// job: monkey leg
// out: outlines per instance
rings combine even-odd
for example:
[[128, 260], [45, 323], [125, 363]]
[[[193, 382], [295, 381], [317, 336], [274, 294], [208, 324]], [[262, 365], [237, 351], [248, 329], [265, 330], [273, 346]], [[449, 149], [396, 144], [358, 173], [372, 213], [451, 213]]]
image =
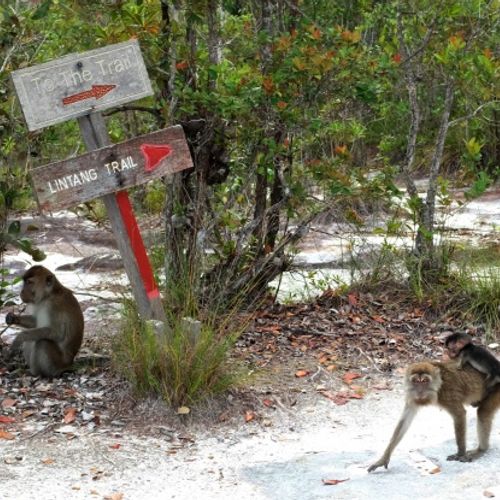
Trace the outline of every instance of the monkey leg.
[[24, 351], [25, 359], [33, 376], [41, 376], [50, 378], [59, 376], [64, 369], [68, 366], [64, 360], [62, 354], [56, 343], [46, 339], [35, 342], [24, 342]]
[[35, 342], [43, 339], [47, 339], [52, 340], [51, 338], [53, 335], [51, 329], [48, 327], [41, 327], [27, 330], [18, 334], [17, 335], [11, 345], [11, 357], [15, 352], [15, 351], [19, 350], [24, 343], [29, 342]]
[[452, 407], [444, 407], [452, 416], [454, 423], [455, 436], [457, 447], [457, 453], [451, 455], [447, 457], [447, 460], [455, 460], [463, 462], [466, 462], [471, 460], [466, 452], [466, 411], [463, 405], [456, 405]]
[[494, 390], [489, 392], [485, 398], [481, 401], [477, 411], [477, 422], [478, 444], [478, 448], [474, 451], [469, 453], [470, 460], [474, 460], [484, 454], [489, 448], [489, 442], [493, 420], [494, 416], [500, 405], [500, 390]]

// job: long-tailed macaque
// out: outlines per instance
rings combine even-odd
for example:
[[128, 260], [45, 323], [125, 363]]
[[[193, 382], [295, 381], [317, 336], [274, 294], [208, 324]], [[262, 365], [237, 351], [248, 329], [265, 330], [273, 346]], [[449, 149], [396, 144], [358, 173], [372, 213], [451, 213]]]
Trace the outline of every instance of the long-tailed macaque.
[[25, 360], [33, 376], [58, 377], [66, 368], [70, 367], [82, 343], [84, 326], [84, 318], [79, 304], [71, 291], [63, 286], [57, 279], [54, 274], [44, 267], [37, 265], [27, 270], [23, 276], [23, 287], [19, 297], [32, 309], [32, 315], [17, 315], [9, 312], [6, 317], [6, 323], [18, 325], [29, 329], [17, 335], [11, 347], [11, 355], [17, 350], [22, 347]]
[[466, 333], [455, 333], [445, 338], [445, 343], [450, 359], [457, 359], [459, 364], [459, 368], [463, 368], [467, 363], [477, 370], [486, 375], [485, 381], [487, 392], [490, 392], [496, 384], [500, 383], [500, 361], [484, 347], [472, 343], [472, 337]]
[[[458, 447], [457, 453], [449, 456], [447, 460], [471, 461], [484, 453], [489, 447], [489, 440], [493, 418], [496, 411], [500, 405], [500, 390], [495, 389], [484, 398], [486, 390], [483, 375], [468, 364], [462, 370], [451, 362], [445, 363], [429, 361], [408, 365], [405, 378], [406, 388], [406, 400], [403, 412], [388, 445], [381, 458], [372, 464], [367, 470], [371, 472], [382, 466], [387, 468], [393, 451], [403, 437], [420, 407], [435, 404], [446, 410], [453, 418], [456, 442]], [[467, 454], [466, 447], [466, 412], [464, 405], [480, 400], [477, 412], [478, 449]]]

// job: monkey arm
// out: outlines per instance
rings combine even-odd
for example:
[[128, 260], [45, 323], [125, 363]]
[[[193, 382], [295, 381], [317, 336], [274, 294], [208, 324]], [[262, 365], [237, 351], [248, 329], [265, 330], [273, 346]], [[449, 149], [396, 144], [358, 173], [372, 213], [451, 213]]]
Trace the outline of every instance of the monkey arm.
[[387, 469], [392, 453], [407, 431], [411, 424], [418, 410], [418, 406], [407, 403], [400, 418], [391, 438], [391, 439], [381, 458], [368, 467], [368, 472], [371, 472], [375, 470], [379, 467], [383, 466]]
[[19, 325], [25, 328], [36, 328], [36, 320], [35, 316], [31, 315], [19, 315], [9, 312], [6, 316], [5, 320], [7, 325]]
[[17, 324], [25, 328], [35, 328], [36, 326], [36, 320], [35, 316], [29, 315], [25, 315], [21, 316], [17, 316]]

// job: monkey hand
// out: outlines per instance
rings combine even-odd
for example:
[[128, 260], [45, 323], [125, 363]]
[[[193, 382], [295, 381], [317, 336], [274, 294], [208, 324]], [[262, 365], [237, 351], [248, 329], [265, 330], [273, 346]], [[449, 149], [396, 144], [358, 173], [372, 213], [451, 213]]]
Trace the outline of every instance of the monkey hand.
[[388, 468], [389, 460], [388, 458], [384, 457], [383, 457], [368, 467], [368, 472], [372, 472], [376, 470], [379, 467], [383, 466], [387, 469]]
[[15, 314], [11, 312], [10, 312], [6, 314], [5, 320], [6, 324], [10, 326], [10, 325], [17, 324], [18, 322], [18, 315]]

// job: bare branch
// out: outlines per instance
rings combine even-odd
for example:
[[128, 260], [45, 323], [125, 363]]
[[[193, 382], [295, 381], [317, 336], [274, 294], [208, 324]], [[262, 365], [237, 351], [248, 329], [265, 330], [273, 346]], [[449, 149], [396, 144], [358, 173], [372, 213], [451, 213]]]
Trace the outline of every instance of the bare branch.
[[500, 100], [494, 100], [482, 104], [471, 113], [465, 116], [463, 116], [449, 122], [448, 126], [451, 127], [465, 120], [468, 120], [472, 118], [478, 114], [482, 109], [491, 105], [499, 104]]

